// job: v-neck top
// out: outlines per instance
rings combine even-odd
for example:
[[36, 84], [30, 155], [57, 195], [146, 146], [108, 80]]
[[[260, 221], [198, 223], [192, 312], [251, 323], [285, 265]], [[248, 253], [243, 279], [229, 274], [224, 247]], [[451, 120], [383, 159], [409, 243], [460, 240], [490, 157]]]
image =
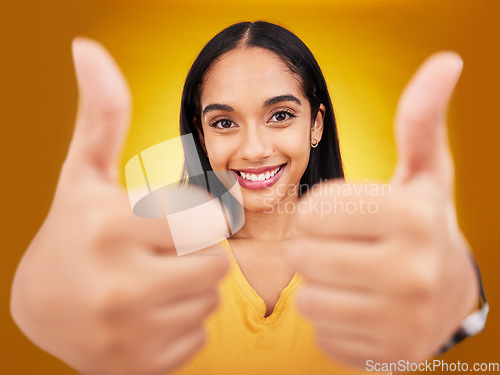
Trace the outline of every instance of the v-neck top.
[[265, 302], [250, 285], [244, 276], [226, 239], [223, 244], [231, 263], [230, 270], [219, 285], [220, 305], [207, 321], [208, 338], [204, 347], [185, 365], [172, 373], [176, 375], [244, 375], [267, 374], [305, 375], [316, 374], [320, 375], [335, 374], [349, 375], [360, 374], [338, 364], [326, 356], [317, 346], [314, 341], [314, 327], [298, 313], [294, 303], [296, 292], [302, 282], [300, 275], [296, 274], [282, 292], [271, 314], [265, 318], [266, 309]]
[[230, 260], [230, 272], [229, 270], [228, 280], [232, 285], [234, 289], [240, 297], [243, 303], [247, 305], [249, 310], [255, 315], [249, 318], [253, 323], [267, 325], [274, 323], [280, 316], [282, 312], [289, 303], [289, 298], [302, 282], [302, 278], [296, 273], [286, 287], [282, 291], [279, 298], [274, 307], [273, 311], [269, 316], [265, 317], [266, 311], [266, 306], [264, 301], [252, 287], [242, 272], [227, 241], [225, 241], [224, 246], [228, 253]]

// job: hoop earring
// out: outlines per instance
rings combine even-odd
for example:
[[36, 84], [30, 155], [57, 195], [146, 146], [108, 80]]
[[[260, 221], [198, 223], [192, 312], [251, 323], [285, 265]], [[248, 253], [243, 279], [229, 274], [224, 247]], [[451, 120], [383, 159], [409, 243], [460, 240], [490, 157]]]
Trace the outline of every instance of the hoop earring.
[[313, 138], [311, 143], [311, 147], [314, 148], [316, 148], [317, 147], [319, 143], [317, 139]]

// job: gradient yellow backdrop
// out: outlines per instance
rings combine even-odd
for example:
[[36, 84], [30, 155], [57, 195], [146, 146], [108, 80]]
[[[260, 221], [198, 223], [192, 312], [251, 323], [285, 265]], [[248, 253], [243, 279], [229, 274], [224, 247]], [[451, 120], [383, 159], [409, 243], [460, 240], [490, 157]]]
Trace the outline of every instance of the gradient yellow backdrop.
[[122, 164], [138, 152], [177, 134], [180, 97], [184, 78], [196, 55], [209, 38], [226, 26], [237, 21], [262, 19], [283, 25], [300, 36], [317, 57], [328, 82], [339, 126], [340, 139], [348, 179], [389, 180], [396, 160], [392, 130], [392, 119], [398, 96], [412, 73], [426, 56], [437, 50], [456, 50], [464, 59], [464, 71], [449, 109], [449, 134], [456, 165], [456, 198], [460, 224], [473, 248], [482, 271], [491, 309], [486, 331], [460, 345], [441, 357], [450, 362], [500, 362], [498, 349], [500, 292], [495, 288], [500, 280], [497, 229], [500, 223], [499, 172], [499, 153], [500, 127], [497, 119], [500, 79], [500, 0], [346, 1], [309, 0], [271, 1], [260, 0], [238, 3], [227, 0], [145, 1], [13, 0], [3, 2], [1, 69], [2, 189], [3, 206], [2, 237], [0, 336], [1, 374], [75, 374], [73, 370], [35, 347], [19, 331], [13, 323], [8, 310], [11, 281], [18, 261], [47, 214], [71, 136], [77, 101], [77, 95], [70, 50], [71, 39], [78, 35], [96, 38], [109, 48], [128, 78], [134, 97], [134, 114], [129, 137], [124, 149]]

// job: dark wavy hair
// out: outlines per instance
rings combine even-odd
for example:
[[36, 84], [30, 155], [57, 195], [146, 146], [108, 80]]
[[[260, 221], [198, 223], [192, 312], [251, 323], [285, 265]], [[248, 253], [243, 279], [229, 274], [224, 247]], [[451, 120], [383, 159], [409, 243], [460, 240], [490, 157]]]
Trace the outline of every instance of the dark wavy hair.
[[[226, 53], [234, 49], [244, 47], [261, 47], [273, 52], [281, 58], [292, 72], [299, 77], [303, 91], [310, 104], [311, 110], [311, 121], [314, 122], [321, 103], [325, 106], [324, 127], [322, 139], [316, 148], [311, 148], [309, 162], [300, 182], [300, 195], [315, 184], [323, 180], [344, 177], [343, 167], [340, 153], [337, 129], [332, 103], [323, 74], [314, 56], [305, 44], [292, 32], [278, 25], [262, 21], [236, 23], [226, 28], [213, 37], [204, 47], [195, 60], [187, 76], [182, 95], [180, 117], [180, 135], [192, 134], [201, 162], [202, 168], [206, 171], [212, 170], [207, 156], [202, 147], [196, 125], [201, 123], [201, 109], [200, 100], [202, 84], [209, 69]], [[190, 184], [194, 164], [186, 154], [182, 179]]]

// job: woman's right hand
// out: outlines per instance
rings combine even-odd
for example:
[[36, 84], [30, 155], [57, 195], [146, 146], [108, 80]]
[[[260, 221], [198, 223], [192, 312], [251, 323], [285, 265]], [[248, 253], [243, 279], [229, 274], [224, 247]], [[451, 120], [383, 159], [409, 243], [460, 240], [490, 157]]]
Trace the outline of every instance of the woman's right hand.
[[129, 121], [130, 95], [126, 82], [109, 54], [97, 42], [79, 38], [74, 44], [73, 51], [80, 96], [79, 112], [69, 153], [63, 167], [53, 203], [46, 220], [26, 252], [17, 270], [12, 289], [11, 309], [14, 319], [23, 332], [37, 345], [86, 375], [124, 375], [131, 374], [154, 375], [166, 373], [188, 359], [202, 346], [205, 336], [202, 322], [217, 306], [216, 284], [227, 270], [228, 264], [222, 250], [212, 247], [210, 256], [177, 256], [166, 220], [137, 218], [132, 213], [127, 195], [118, 182], [117, 162]]

